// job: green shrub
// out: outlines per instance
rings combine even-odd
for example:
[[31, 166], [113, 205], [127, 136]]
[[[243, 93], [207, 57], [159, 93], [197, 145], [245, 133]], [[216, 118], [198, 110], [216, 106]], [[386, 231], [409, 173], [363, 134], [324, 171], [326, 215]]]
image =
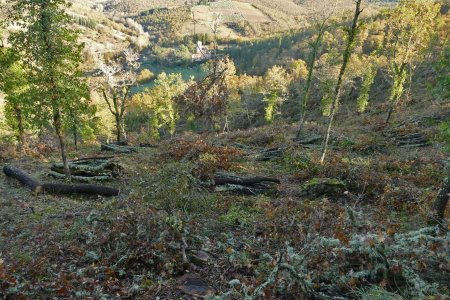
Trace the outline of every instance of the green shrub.
[[142, 70], [141, 70], [137, 78], [138, 83], [142, 83], [141, 84], [149, 81], [153, 79], [155, 74], [148, 69], [144, 69]]

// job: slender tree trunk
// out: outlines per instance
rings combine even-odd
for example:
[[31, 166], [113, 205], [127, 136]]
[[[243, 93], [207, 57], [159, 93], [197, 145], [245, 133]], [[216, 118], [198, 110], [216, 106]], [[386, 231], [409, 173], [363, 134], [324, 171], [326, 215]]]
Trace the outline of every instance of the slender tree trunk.
[[58, 108], [54, 108], [53, 117], [53, 121], [55, 129], [56, 134], [57, 134], [59, 140], [60, 146], [61, 155], [64, 167], [64, 171], [66, 176], [66, 180], [71, 181], [71, 177], [70, 168], [69, 169], [66, 153], [66, 147], [62, 130], [62, 126], [61, 119], [60, 111]]
[[429, 221], [429, 225], [439, 225], [444, 228], [445, 228], [444, 220], [446, 208], [448, 203], [450, 190], [450, 169], [447, 169], [447, 175], [444, 180], [442, 184], [436, 199], [434, 203]]
[[229, 130], [229, 126], [228, 117], [226, 114], [225, 119], [225, 125], [224, 123], [223, 133], [226, 132], [230, 131]]
[[388, 111], [386, 115], [385, 123], [388, 124], [390, 120], [394, 109], [394, 105], [392, 104], [391, 104], [388, 109]]
[[394, 83], [392, 92], [391, 99], [387, 114], [386, 115], [385, 124], [388, 124], [391, 118], [396, 106], [397, 106], [403, 93], [404, 86], [406, 79], [406, 66], [408, 66], [404, 63], [399, 67], [401, 68], [395, 68], [394, 77]]
[[73, 113], [72, 109], [71, 111], [70, 109], [69, 113], [73, 123], [71, 130], [72, 128], [72, 133], [75, 149], [78, 150], [78, 143], [77, 145], [78, 139], [78, 123], [77, 119]]
[[125, 129], [125, 120], [123, 116], [123, 114], [120, 118], [120, 122], [121, 136], [124, 141], [128, 140], [127, 139], [127, 135]]
[[16, 117], [18, 134], [17, 135], [18, 142], [21, 144], [22, 148], [24, 148], [26, 147], [26, 143], [24, 129], [23, 120], [22, 111], [17, 105], [14, 109], [14, 110]]
[[346, 48], [343, 55], [343, 61], [338, 78], [338, 80], [335, 88], [333, 101], [331, 107], [326, 134], [323, 143], [321, 153], [321, 157], [320, 162], [323, 163], [325, 159], [328, 147], [332, 125], [335, 115], [337, 106], [339, 99], [343, 80], [347, 66], [354, 49], [354, 44], [357, 36], [358, 30], [358, 21], [359, 17], [362, 12], [361, 6], [362, 0], [357, 0], [356, 5], [354, 17], [351, 29], [350, 29], [348, 38]]
[[120, 117], [118, 113], [115, 113], [114, 116], [115, 116], [116, 130], [116, 138], [117, 142], [121, 142], [121, 122]]
[[72, 129], [73, 133], [73, 137], [74, 141], [75, 149], [78, 150], [78, 143], [77, 145], [78, 138], [77, 131], [77, 127], [74, 125]]
[[297, 137], [300, 137], [303, 127], [305, 121], [307, 105], [310, 93], [310, 89], [312, 84], [312, 79], [316, 60], [319, 46], [320, 46], [323, 35], [324, 28], [320, 27], [316, 40], [313, 44], [312, 51], [308, 67], [308, 74], [306, 83], [301, 100], [300, 107], [300, 115], [299, 128], [297, 133]]

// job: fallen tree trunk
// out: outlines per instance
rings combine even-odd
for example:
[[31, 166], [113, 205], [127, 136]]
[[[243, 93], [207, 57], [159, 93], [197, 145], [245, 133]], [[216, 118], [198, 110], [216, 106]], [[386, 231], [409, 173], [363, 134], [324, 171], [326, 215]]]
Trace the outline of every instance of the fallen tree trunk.
[[265, 149], [256, 154], [255, 159], [257, 161], [268, 161], [273, 159], [282, 157], [285, 151], [285, 149], [276, 147], [278, 148]]
[[129, 153], [136, 152], [136, 149], [133, 147], [121, 145], [113, 144], [101, 144], [101, 151], [110, 151], [116, 153]]
[[317, 134], [311, 134], [313, 135], [302, 137], [300, 137], [293, 139], [294, 142], [300, 145], [316, 144], [314, 143], [319, 142], [322, 140], [322, 136]]
[[49, 193], [56, 194], [74, 194], [99, 195], [108, 197], [112, 196], [116, 196], [119, 194], [119, 190], [117, 189], [105, 186], [89, 184], [75, 184], [71, 185], [67, 184], [63, 184], [44, 183], [42, 186], [42, 190]]
[[141, 143], [140, 142], [139, 147], [150, 148], [158, 148], [158, 145], [147, 143]]
[[260, 176], [255, 177], [245, 178], [230, 174], [221, 173], [217, 173], [214, 177], [214, 184], [217, 185], [234, 184], [248, 186], [248, 185], [252, 185], [264, 182], [270, 182], [279, 184], [280, 180], [276, 178], [270, 177], [258, 177]]
[[8, 166], [4, 166], [3, 171], [6, 176], [16, 179], [24, 185], [30, 188], [33, 192], [37, 191], [37, 190], [40, 185], [40, 183], [35, 179], [29, 176], [24, 172], [20, 169], [14, 167]]
[[[111, 176], [107, 174], [102, 175], [88, 176], [77, 175], [76, 173], [71, 173], [71, 179], [74, 181], [85, 183], [91, 183], [97, 181], [106, 181], [111, 180]], [[52, 170], [48, 172], [50, 176], [59, 179], [65, 179], [65, 175], [55, 171]]]
[[110, 196], [116, 196], [119, 194], [119, 190], [114, 188], [99, 185], [85, 184], [76, 184], [72, 185], [70, 184], [48, 183], [43, 184], [38, 181], [30, 176], [20, 169], [15, 167], [9, 166], [5, 166], [3, 169], [4, 174], [9, 177], [16, 179], [24, 185], [28, 187], [35, 193], [45, 192], [53, 194], [80, 194], [97, 195], [109, 197]]
[[213, 184], [216, 192], [226, 192], [243, 195], [252, 195], [263, 194], [276, 191], [275, 186], [280, 183], [279, 179], [271, 177], [249, 177], [245, 178], [233, 174], [225, 173], [215, 173]]
[[[68, 163], [73, 180], [86, 183], [90, 183], [96, 181], [103, 181], [118, 177], [123, 174], [123, 167], [118, 160], [113, 157], [109, 156], [107, 157], [93, 157], [80, 159], [68, 162]], [[57, 178], [63, 179], [65, 175], [63, 165], [62, 163], [54, 163], [51, 167], [50, 176]]]

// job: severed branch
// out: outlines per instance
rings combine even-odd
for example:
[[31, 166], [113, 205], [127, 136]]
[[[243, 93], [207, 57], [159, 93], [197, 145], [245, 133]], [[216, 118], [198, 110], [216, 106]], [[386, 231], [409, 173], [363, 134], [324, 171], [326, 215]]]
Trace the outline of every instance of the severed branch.
[[280, 182], [281, 181], [277, 178], [269, 177], [258, 177], [260, 176], [247, 178], [240, 177], [230, 174], [221, 173], [217, 173], [214, 177], [214, 184], [217, 185], [234, 184], [247, 186], [265, 182], [270, 182], [279, 184]]
[[5, 166], [3, 169], [4, 174], [9, 177], [16, 179], [24, 185], [30, 188], [32, 192], [38, 194], [42, 192], [45, 192], [53, 194], [78, 194], [97, 195], [109, 197], [112, 196], [116, 196], [119, 194], [119, 190], [114, 188], [109, 187], [100, 185], [84, 184], [70, 184], [48, 183], [41, 183], [27, 174], [22, 170], [18, 168], [11, 166]]

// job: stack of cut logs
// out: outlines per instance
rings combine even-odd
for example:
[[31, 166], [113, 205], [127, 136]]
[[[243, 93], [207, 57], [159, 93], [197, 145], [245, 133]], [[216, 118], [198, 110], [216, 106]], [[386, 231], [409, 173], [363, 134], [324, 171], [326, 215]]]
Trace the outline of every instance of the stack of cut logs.
[[[112, 156], [107, 156], [101, 157], [84, 158], [68, 162], [73, 181], [83, 182], [88, 183], [96, 181], [107, 181], [120, 176], [123, 172], [123, 166], [119, 162], [119, 161]], [[51, 167], [49, 175], [55, 178], [65, 179], [64, 167], [62, 163], [54, 163]]]

